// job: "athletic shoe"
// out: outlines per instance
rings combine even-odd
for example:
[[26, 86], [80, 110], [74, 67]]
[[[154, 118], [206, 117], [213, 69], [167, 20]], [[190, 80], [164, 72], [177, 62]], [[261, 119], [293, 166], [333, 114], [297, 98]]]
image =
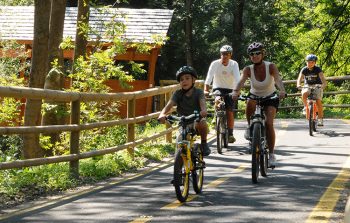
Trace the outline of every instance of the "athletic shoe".
[[270, 167], [275, 166], [276, 166], [277, 163], [275, 155], [270, 153], [269, 156], [269, 165]]
[[324, 126], [323, 121], [323, 119], [319, 119], [317, 125], [320, 126]]
[[234, 143], [236, 140], [234, 136], [233, 135], [229, 135], [228, 138], [228, 142], [230, 143]]
[[305, 115], [306, 115], [306, 107], [304, 107], [302, 111], [302, 114]]

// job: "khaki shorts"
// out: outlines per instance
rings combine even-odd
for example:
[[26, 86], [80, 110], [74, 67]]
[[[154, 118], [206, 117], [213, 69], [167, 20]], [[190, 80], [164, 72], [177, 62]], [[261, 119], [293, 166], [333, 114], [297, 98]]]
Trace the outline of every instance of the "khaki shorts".
[[[314, 99], [319, 99], [321, 100], [323, 96], [323, 89], [321, 88], [318, 88], [314, 89]], [[301, 92], [302, 94], [302, 95], [306, 92], [308, 92], [309, 95], [311, 93], [311, 89], [307, 88], [303, 88]]]

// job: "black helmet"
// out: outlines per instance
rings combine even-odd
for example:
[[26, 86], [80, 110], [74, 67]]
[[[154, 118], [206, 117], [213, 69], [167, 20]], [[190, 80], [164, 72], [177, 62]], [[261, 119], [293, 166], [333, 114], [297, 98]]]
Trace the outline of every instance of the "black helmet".
[[249, 54], [251, 52], [259, 50], [263, 51], [265, 48], [263, 44], [259, 42], [254, 42], [250, 44], [247, 49], [247, 53]]
[[232, 54], [233, 49], [232, 48], [230, 45], [225, 45], [221, 47], [220, 52], [221, 53], [227, 52]]
[[176, 73], [176, 78], [179, 83], [180, 81], [180, 77], [184, 74], [191, 74], [193, 77], [197, 78], [197, 73], [193, 67], [189, 66], [182, 66]]
[[316, 55], [312, 54], [310, 54], [306, 56], [305, 60], [308, 61], [317, 61], [317, 59], [318, 59]]

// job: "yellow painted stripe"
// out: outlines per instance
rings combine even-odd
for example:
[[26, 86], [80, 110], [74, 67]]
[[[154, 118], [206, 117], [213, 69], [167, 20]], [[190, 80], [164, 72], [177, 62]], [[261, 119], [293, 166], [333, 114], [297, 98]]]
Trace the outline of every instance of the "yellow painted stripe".
[[152, 216], [142, 216], [138, 218], [133, 220], [134, 221], [130, 221], [130, 223], [144, 223], [150, 221], [152, 218]]
[[[203, 187], [204, 188], [214, 188], [221, 184], [230, 178], [231, 177], [223, 177], [221, 178], [220, 178], [211, 182]], [[161, 209], [174, 209], [184, 204], [185, 203], [182, 203], [177, 200], [173, 201], [173, 202], [162, 207]], [[246, 167], [247, 169], [247, 165], [242, 165], [237, 168], [236, 168], [232, 170], [236, 173], [242, 172]], [[187, 202], [191, 201], [197, 197], [199, 196], [197, 195], [189, 195]]]
[[337, 176], [328, 187], [326, 191], [322, 196], [317, 205], [316, 205], [306, 221], [306, 223], [315, 223], [313, 222], [322, 223], [328, 223], [331, 216], [340, 196], [340, 192], [345, 188], [347, 182], [350, 177], [350, 158], [349, 156], [345, 164], [342, 169]]

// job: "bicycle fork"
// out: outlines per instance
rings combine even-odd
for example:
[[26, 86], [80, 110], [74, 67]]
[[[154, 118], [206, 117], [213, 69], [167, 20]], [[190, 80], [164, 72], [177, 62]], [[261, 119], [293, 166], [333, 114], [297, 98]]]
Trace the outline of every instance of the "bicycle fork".
[[190, 143], [189, 141], [183, 141], [179, 143], [181, 150], [181, 157], [182, 157], [185, 169], [185, 173], [188, 174], [190, 173], [193, 168], [193, 164], [191, 160], [191, 156]]

